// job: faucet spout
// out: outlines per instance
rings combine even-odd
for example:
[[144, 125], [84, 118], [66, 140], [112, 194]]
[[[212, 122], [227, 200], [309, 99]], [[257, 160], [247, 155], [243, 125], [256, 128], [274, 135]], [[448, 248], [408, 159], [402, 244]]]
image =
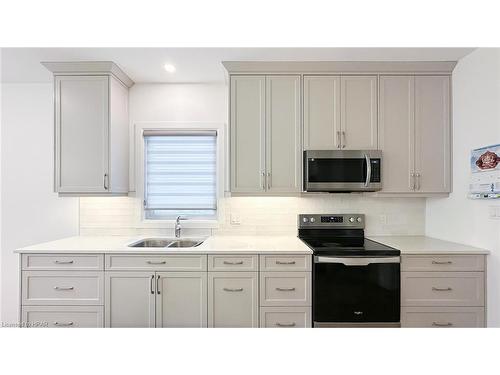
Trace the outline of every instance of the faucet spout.
[[187, 218], [179, 215], [179, 216], [176, 217], [175, 224], [175, 238], [180, 238], [181, 236], [181, 226], [180, 221], [183, 220], [187, 220]]

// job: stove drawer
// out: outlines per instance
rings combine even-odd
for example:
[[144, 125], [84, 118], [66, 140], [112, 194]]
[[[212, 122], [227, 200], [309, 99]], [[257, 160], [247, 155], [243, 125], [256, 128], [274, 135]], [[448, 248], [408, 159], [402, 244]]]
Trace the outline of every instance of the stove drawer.
[[401, 311], [401, 323], [403, 328], [473, 328], [485, 326], [485, 312], [483, 307], [403, 307]]
[[401, 286], [402, 306], [484, 306], [484, 273], [480, 272], [401, 272]]
[[261, 272], [260, 277], [260, 306], [311, 306], [311, 273], [307, 272]]
[[311, 271], [311, 263], [312, 255], [260, 255], [260, 271], [269, 271], [273, 272], [280, 271]]

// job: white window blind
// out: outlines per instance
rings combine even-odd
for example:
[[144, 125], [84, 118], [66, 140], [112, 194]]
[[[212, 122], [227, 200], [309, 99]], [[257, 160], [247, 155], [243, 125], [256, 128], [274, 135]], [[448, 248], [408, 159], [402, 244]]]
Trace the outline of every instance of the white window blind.
[[197, 219], [214, 219], [217, 211], [216, 181], [217, 135], [216, 131], [196, 131], [190, 132], [150, 130], [144, 131], [145, 151], [145, 215], [147, 219], [172, 219], [179, 215]]

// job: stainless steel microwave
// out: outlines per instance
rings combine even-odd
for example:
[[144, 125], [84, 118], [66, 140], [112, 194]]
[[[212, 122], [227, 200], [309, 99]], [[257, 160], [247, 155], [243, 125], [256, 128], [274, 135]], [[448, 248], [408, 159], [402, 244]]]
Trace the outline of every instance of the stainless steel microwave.
[[304, 152], [303, 172], [304, 184], [304, 191], [309, 192], [368, 192], [381, 190], [382, 186], [381, 178], [382, 158], [382, 152], [378, 150], [310, 150]]

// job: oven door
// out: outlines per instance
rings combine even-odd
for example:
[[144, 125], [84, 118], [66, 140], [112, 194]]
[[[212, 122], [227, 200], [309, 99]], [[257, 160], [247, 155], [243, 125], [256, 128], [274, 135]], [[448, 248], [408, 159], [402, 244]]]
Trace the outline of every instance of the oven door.
[[377, 150], [353, 150], [341, 151], [336, 150], [332, 151], [304, 151], [304, 190], [308, 192], [340, 192], [363, 191], [376, 191], [382, 189], [381, 180], [381, 151]]
[[313, 273], [313, 319], [316, 327], [326, 323], [387, 323], [400, 321], [400, 257], [377, 257], [373, 258], [359, 257], [337, 257], [315, 256]]

